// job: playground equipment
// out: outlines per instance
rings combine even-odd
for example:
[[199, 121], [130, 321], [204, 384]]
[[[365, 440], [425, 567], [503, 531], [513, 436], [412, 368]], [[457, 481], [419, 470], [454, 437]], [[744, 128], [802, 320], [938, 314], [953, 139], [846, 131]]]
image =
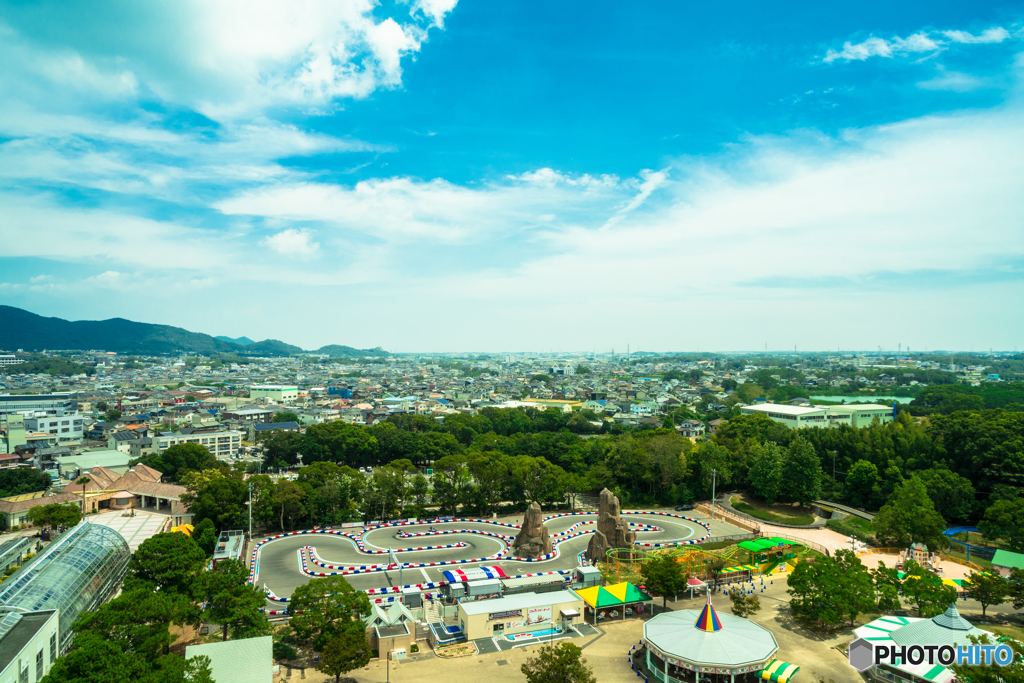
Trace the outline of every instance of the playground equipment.
[[896, 566], [897, 570], [901, 570], [906, 563], [912, 561], [925, 568], [937, 574], [942, 574], [943, 570], [941, 566], [939, 553], [931, 553], [924, 544], [918, 543], [914, 543], [908, 548], [901, 550], [900, 555], [900, 559]]
[[963, 534], [979, 533], [979, 529], [975, 526], [961, 526], [957, 527], [953, 527], [943, 531], [943, 535], [949, 539], [949, 550], [952, 554], [955, 544], [963, 547], [966, 553], [967, 562], [971, 560], [971, 554], [973, 553], [987, 560], [991, 560], [995, 551], [991, 548], [987, 548], [971, 544], [966, 541], [955, 538], [956, 534], [965, 533]]

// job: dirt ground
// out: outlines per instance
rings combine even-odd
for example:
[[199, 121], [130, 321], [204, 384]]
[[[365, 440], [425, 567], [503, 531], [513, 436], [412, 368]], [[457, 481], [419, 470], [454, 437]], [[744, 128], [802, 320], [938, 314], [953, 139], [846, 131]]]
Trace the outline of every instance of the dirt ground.
[[[859, 558], [866, 568], [871, 569], [877, 568], [880, 562], [884, 561], [887, 567], [892, 568], [899, 562], [899, 556], [890, 554], [872, 554], [862, 556]], [[970, 568], [951, 562], [943, 562], [939, 564], [943, 571], [940, 575], [942, 579], [962, 579], [967, 578], [972, 571]]]

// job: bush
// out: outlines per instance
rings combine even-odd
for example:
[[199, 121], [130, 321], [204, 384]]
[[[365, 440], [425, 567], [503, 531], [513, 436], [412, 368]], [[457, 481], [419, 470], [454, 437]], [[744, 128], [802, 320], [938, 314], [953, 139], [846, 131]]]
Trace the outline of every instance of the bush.
[[273, 645], [273, 658], [276, 660], [293, 660], [297, 658], [296, 652], [293, 648], [286, 644], [281, 642], [275, 642]]
[[419, 648], [417, 643], [416, 645], [415, 643], [411, 645], [410, 650], [411, 653], [415, 653], [419, 652]]

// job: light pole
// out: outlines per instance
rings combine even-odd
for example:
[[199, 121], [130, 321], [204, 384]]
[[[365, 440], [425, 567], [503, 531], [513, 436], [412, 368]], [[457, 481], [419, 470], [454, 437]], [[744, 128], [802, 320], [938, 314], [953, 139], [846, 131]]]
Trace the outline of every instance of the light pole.
[[713, 480], [713, 490], [712, 494], [711, 515], [713, 521], [715, 517], [715, 504], [716, 500], [715, 495], [716, 480], [717, 470], [712, 468]]

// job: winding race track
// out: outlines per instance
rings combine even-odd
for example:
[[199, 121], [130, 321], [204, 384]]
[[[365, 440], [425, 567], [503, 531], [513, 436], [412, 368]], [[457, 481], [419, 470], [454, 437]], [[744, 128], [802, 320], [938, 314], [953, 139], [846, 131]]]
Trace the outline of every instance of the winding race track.
[[[463, 569], [484, 565], [496, 567], [509, 576], [554, 572], [567, 573], [577, 566], [595, 528], [596, 513], [551, 515], [545, 519], [555, 547], [553, 554], [533, 561], [515, 558], [511, 544], [520, 526], [498, 520], [467, 519], [444, 522], [387, 525], [297, 532], [270, 537], [257, 544], [250, 558], [250, 580], [268, 593], [268, 610], [283, 610], [294, 589], [315, 577], [341, 574], [356, 589], [368, 591], [372, 600], [388, 602], [402, 585], [419, 585], [422, 590], [435, 592], [445, 583], [444, 570]], [[711, 537], [742, 533], [740, 529], [702, 517], [686, 517], [672, 512], [624, 512], [623, 517], [636, 532], [639, 548], [699, 543]], [[393, 564], [392, 557], [397, 558], [400, 567]]]

